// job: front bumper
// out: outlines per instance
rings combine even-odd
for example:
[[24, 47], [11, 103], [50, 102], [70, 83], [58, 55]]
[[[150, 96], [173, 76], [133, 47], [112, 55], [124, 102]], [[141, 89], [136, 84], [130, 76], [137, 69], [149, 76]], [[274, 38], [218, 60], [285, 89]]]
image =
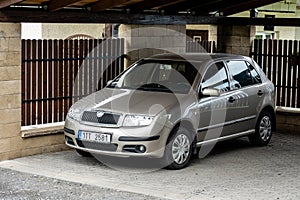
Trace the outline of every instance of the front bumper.
[[[171, 129], [160, 124], [151, 123], [153, 124], [148, 126], [142, 127], [106, 127], [97, 125], [90, 125], [82, 124], [79, 122], [69, 118], [67, 118], [65, 122], [65, 126], [64, 130], [66, 142], [66, 144], [70, 147], [97, 154], [119, 157], [140, 157], [159, 158], [163, 157], [166, 143]], [[84, 131], [104, 133], [109, 133], [112, 135], [111, 144], [103, 144], [95, 142], [83, 142], [80, 140], [78, 140], [78, 133], [80, 130]], [[137, 151], [130, 151], [137, 148], [142, 145], [147, 149], [144, 153]]]

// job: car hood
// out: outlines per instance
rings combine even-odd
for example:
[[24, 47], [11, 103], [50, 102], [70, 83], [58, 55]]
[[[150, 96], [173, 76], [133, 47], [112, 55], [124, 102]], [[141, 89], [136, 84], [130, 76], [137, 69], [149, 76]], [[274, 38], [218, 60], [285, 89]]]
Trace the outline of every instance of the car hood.
[[123, 113], [142, 114], [154, 116], [164, 110], [168, 110], [168, 108], [173, 107], [177, 105], [179, 106], [183, 99], [184, 101], [188, 95], [186, 94], [176, 94], [163, 92], [151, 91], [134, 90], [120, 89], [115, 89], [105, 88], [101, 90], [86, 97], [74, 104], [74, 107], [79, 109], [83, 111], [101, 110], [110, 112]]

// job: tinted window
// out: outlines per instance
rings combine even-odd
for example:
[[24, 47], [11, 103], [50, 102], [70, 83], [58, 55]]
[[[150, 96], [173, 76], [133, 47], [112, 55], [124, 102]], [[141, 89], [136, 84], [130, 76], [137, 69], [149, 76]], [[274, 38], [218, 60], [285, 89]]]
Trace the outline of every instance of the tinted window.
[[234, 86], [238, 88], [244, 87], [250, 85], [254, 84], [253, 83], [252, 77], [249, 69], [245, 61], [227, 61], [228, 68], [232, 75], [234, 80]]
[[246, 62], [247, 65], [250, 71], [250, 73], [255, 84], [256, 83], [261, 83], [261, 78], [257, 71], [256, 70], [250, 63]]
[[218, 89], [222, 92], [228, 91], [230, 89], [229, 84], [228, 78], [224, 63], [223, 62], [219, 62], [210, 66], [206, 72], [203, 78], [202, 84], [201, 85], [202, 89], [207, 88], [213, 88]]

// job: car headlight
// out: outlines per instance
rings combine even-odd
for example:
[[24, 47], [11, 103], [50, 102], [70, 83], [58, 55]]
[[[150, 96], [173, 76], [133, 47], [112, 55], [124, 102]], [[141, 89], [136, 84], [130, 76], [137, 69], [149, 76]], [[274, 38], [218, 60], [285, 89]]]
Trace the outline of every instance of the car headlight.
[[125, 118], [123, 122], [123, 126], [146, 126], [151, 124], [153, 120], [154, 117], [142, 115], [129, 115], [125, 116]]
[[71, 107], [68, 112], [67, 116], [72, 119], [79, 121], [80, 119], [81, 110], [79, 109], [73, 108]]

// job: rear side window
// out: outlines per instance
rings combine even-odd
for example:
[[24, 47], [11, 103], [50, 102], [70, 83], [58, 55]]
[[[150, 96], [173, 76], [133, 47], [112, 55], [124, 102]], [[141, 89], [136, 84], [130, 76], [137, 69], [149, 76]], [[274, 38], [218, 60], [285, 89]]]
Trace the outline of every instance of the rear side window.
[[247, 65], [250, 71], [252, 78], [255, 84], [256, 83], [262, 83], [261, 78], [260, 76], [256, 70], [250, 63], [246, 62]]
[[234, 86], [237, 88], [245, 87], [251, 85], [259, 83], [261, 83], [261, 80], [259, 75], [253, 66], [248, 63], [249, 62], [243, 61], [234, 60], [232, 61], [227, 61], [227, 63], [229, 70], [233, 77], [234, 81]]
[[223, 62], [219, 62], [209, 66], [203, 78], [201, 85], [202, 90], [205, 88], [211, 88], [218, 89], [222, 92], [228, 91], [230, 89], [228, 77], [225, 66]]

